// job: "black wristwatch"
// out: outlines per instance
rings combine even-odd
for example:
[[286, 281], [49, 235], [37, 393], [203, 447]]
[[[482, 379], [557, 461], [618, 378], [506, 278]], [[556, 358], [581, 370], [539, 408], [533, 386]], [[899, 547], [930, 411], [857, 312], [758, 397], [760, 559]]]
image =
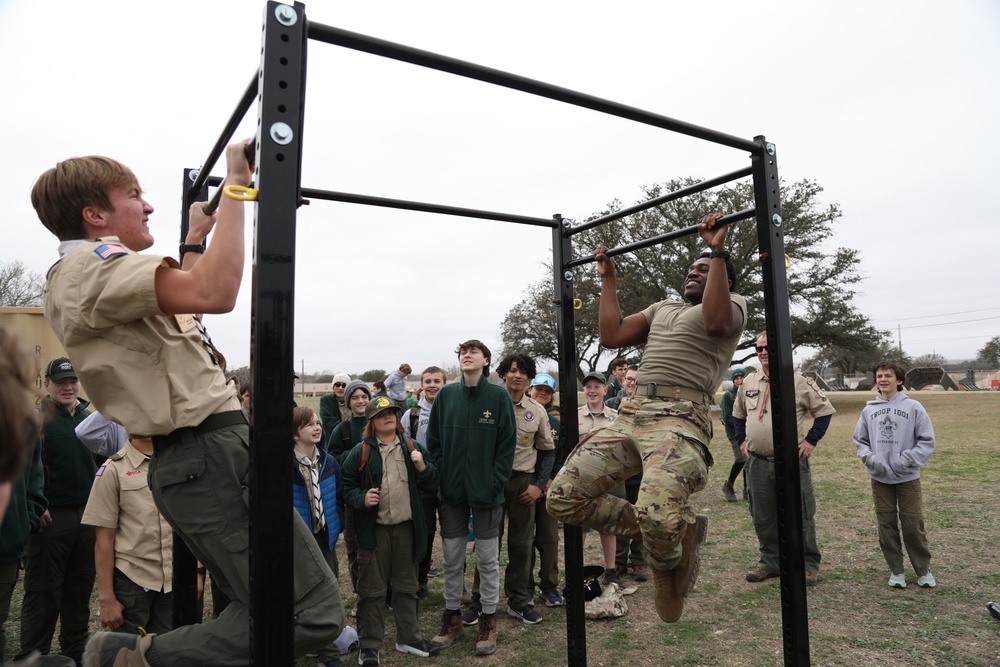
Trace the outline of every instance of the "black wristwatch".
[[185, 253], [192, 252], [202, 254], [205, 252], [205, 247], [204, 243], [200, 244], [189, 244], [181, 243], [179, 247], [179, 253], [182, 258]]
[[725, 260], [729, 260], [731, 256], [729, 251], [725, 250], [712, 250], [709, 255], [710, 259], [721, 258]]

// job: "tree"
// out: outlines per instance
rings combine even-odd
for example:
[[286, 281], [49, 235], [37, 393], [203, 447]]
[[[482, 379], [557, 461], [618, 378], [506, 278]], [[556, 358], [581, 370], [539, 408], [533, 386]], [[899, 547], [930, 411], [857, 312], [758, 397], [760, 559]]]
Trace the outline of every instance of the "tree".
[[842, 373], [846, 375], [865, 373], [873, 368], [876, 363], [883, 360], [892, 361], [907, 369], [914, 365], [910, 357], [891, 342], [886, 332], [877, 332], [878, 337], [868, 340], [856, 340], [847, 346], [831, 345], [822, 349], [814, 356], [806, 360], [802, 365], [802, 370], [814, 370], [821, 373]]
[[388, 376], [387, 372], [382, 369], [372, 369], [362, 373], [359, 377], [362, 381], [370, 383], [383, 380]]
[[[831, 252], [824, 249], [842, 212], [836, 204], [824, 206], [817, 201], [822, 189], [816, 182], [805, 180], [784, 188], [782, 210], [785, 249], [793, 264], [787, 273], [793, 347], [810, 346], [821, 348], [837, 345], [845, 348], [860, 347], [864, 341], [881, 340], [888, 335], [875, 329], [854, 306], [852, 286], [863, 278], [858, 272], [859, 251], [842, 247]], [[574, 239], [577, 256], [583, 256], [599, 245], [618, 247], [693, 225], [711, 211], [734, 212], [753, 207], [754, 198], [751, 183], [739, 183], [664, 204], [578, 234]], [[682, 283], [690, 265], [705, 248], [696, 233], [667, 244], [616, 256], [620, 303], [624, 315], [638, 312], [654, 302], [668, 298], [681, 298]], [[522, 350], [542, 359], [556, 360], [555, 311], [550, 277], [528, 286], [524, 299], [510, 310], [500, 328], [505, 350]], [[752, 220], [733, 224], [726, 241], [737, 270], [737, 292], [746, 297], [748, 306], [747, 326], [735, 360], [741, 363], [752, 357], [756, 335], [766, 327], [756, 225]], [[575, 295], [584, 305], [574, 313], [579, 373], [597, 369], [602, 355], [638, 356], [638, 348], [606, 350], [599, 346], [598, 327], [599, 280], [592, 265], [574, 268]], [[688, 177], [645, 188], [645, 200], [694, 184], [696, 180]], [[621, 202], [615, 201], [591, 219], [622, 209]]]
[[990, 364], [994, 366], [1000, 365], [1000, 335], [990, 339], [977, 353], [977, 360], [984, 363]]
[[249, 366], [242, 366], [229, 371], [228, 375], [237, 379], [239, 386], [249, 385], [250, 379], [250, 370]]
[[22, 262], [15, 261], [10, 263], [0, 262], [0, 306], [21, 307], [31, 307], [40, 306], [44, 284], [43, 277], [39, 274], [28, 270]]
[[947, 363], [947, 359], [936, 352], [919, 356], [914, 359], [913, 362], [914, 367], [942, 367]]

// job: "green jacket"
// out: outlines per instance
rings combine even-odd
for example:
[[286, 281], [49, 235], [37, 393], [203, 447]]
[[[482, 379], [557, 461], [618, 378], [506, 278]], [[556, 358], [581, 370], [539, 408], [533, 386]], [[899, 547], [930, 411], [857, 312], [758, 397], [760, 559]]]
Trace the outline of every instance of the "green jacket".
[[25, 460], [23, 476], [12, 482], [10, 504], [0, 526], [0, 562], [8, 562], [20, 560], [24, 555], [24, 547], [29, 537], [39, 530], [41, 516], [47, 509], [47, 502], [44, 493], [44, 477], [41, 458], [41, 449], [36, 446]]
[[[375, 550], [375, 528], [377, 524], [378, 507], [365, 507], [364, 498], [369, 488], [380, 488], [382, 481], [382, 459], [377, 441], [372, 437], [358, 444], [347, 454], [342, 467], [345, 505], [354, 509], [353, 522], [358, 544], [362, 549]], [[421, 445], [399, 433], [398, 437], [404, 450], [404, 457], [407, 467], [410, 505], [413, 518], [413, 551], [414, 563], [419, 563], [426, 553], [427, 541], [426, 519], [424, 515], [420, 492], [436, 489], [440, 480], [437, 468], [433, 465], [427, 450]], [[424, 471], [417, 472], [409, 456], [414, 447], [420, 450], [427, 465]]]
[[513, 404], [506, 390], [501, 386], [490, 384], [484, 375], [474, 387], [466, 386], [463, 378], [457, 383], [446, 385], [439, 391], [430, 414], [425, 439], [433, 461], [441, 476], [440, 496], [443, 503], [454, 505], [467, 504], [473, 508], [489, 508], [501, 506], [504, 501], [504, 488], [511, 474], [516, 443], [516, 425]]
[[722, 414], [721, 419], [725, 427], [726, 435], [729, 440], [734, 440], [736, 436], [733, 420], [733, 408], [737, 392], [739, 388], [735, 383], [732, 388], [724, 392], [720, 405]]
[[44, 417], [43, 432], [41, 442], [42, 458], [45, 474], [45, 494], [50, 507], [68, 507], [86, 505], [97, 469], [95, 457], [85, 445], [76, 437], [75, 427], [89, 415], [87, 408], [89, 402], [78, 398], [78, 405], [73, 416], [62, 406], [47, 397], [41, 401], [41, 410]]

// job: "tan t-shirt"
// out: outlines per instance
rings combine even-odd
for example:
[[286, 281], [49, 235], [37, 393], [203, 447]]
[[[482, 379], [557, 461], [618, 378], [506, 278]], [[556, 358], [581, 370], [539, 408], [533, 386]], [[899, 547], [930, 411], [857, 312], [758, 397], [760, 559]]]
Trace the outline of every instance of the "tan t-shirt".
[[[705, 332], [702, 305], [692, 305], [672, 299], [653, 304], [641, 312], [649, 324], [649, 334], [645, 350], [638, 370], [637, 385], [641, 386], [653, 382], [661, 386], [676, 386], [696, 389], [712, 396], [724, 377], [742, 335], [743, 328], [729, 338], [709, 337]], [[746, 301], [741, 295], [730, 293], [731, 301], [738, 306], [746, 319]]]
[[181, 427], [196, 426], [213, 413], [240, 409], [236, 386], [225, 382], [224, 360], [191, 315], [171, 316], [160, 312], [155, 293], [155, 272], [159, 266], [178, 267], [175, 260], [164, 257], [140, 255], [122, 246], [114, 236], [72, 248], [49, 272], [44, 293], [45, 316], [73, 362], [87, 395], [102, 414], [123, 425], [131, 435], [165, 435]]
[[147, 589], [169, 593], [172, 588], [172, 529], [156, 508], [148, 484], [149, 457], [137, 450], [130, 442], [124, 448], [107, 460], [97, 472], [81, 522], [87, 525], [115, 529], [115, 566], [134, 583]]
[[[737, 394], [733, 409], [733, 417], [746, 420], [747, 445], [749, 450], [761, 456], [770, 457], [774, 452], [770, 397], [767, 391], [768, 380], [759, 369], [746, 376]], [[811, 380], [795, 370], [794, 374], [797, 430], [797, 444], [802, 442], [816, 418], [834, 414], [835, 410], [823, 391]]]
[[517, 427], [517, 442], [514, 455], [513, 472], [533, 473], [536, 467], [537, 459], [537, 451], [549, 451], [555, 448], [546, 412], [543, 406], [525, 394], [520, 401], [514, 404], [515, 419]]

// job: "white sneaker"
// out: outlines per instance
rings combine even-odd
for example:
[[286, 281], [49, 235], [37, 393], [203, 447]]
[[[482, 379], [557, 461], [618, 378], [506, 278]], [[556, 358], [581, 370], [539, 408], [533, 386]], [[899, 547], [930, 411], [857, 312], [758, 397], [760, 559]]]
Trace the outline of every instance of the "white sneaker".
[[900, 574], [892, 574], [889, 579], [889, 586], [896, 588], [905, 589], [906, 587], [905, 572]]
[[922, 576], [917, 579], [918, 586], [925, 588], [934, 588], [936, 585], [936, 581], [932, 573], [928, 570], [927, 574]]

